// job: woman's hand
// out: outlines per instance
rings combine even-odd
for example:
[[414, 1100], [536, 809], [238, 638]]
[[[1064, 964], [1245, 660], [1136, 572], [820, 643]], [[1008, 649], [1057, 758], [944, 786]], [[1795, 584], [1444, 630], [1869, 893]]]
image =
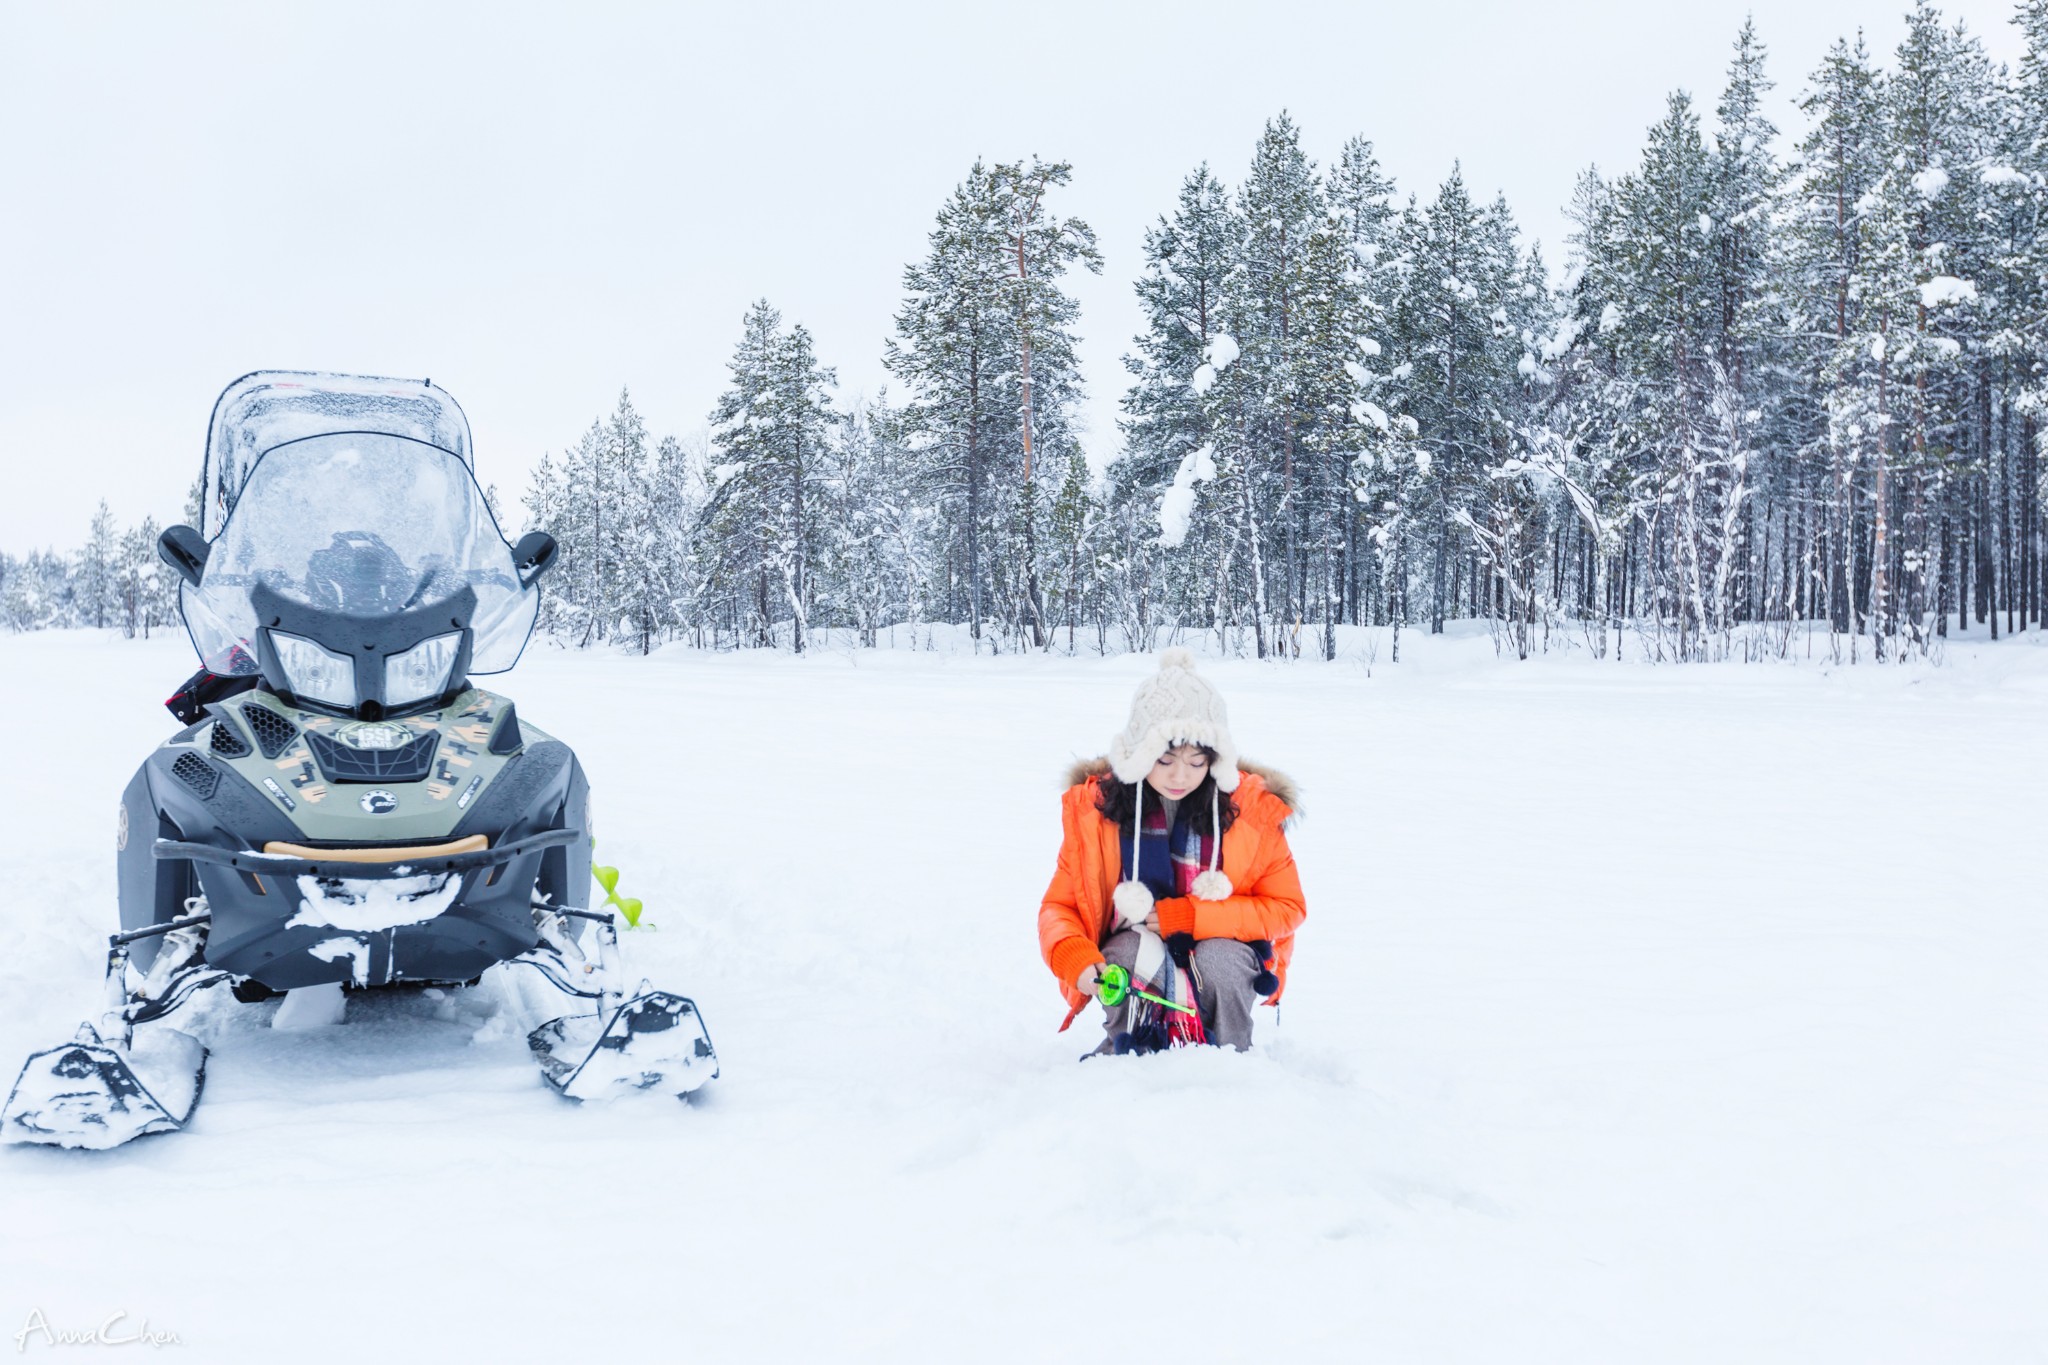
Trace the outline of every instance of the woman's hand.
[[1077, 976], [1075, 984], [1076, 990], [1085, 996], [1092, 997], [1099, 997], [1100, 985], [1100, 972], [1098, 964], [1090, 963]]
[[1155, 905], [1154, 909], [1147, 915], [1143, 922], [1143, 927], [1155, 934], [1161, 933], [1161, 925], [1159, 915]]

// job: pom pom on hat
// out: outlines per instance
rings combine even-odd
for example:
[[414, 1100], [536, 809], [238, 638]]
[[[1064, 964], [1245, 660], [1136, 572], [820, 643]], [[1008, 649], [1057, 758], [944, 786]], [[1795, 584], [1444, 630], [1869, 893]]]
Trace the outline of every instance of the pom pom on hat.
[[1127, 726], [1111, 741], [1109, 754], [1112, 770], [1119, 780], [1132, 784], [1141, 783], [1161, 756], [1177, 744], [1190, 743], [1213, 749], [1217, 755], [1211, 770], [1220, 791], [1233, 792], [1239, 783], [1238, 751], [1228, 726], [1227, 707], [1211, 685], [1196, 673], [1194, 655], [1186, 648], [1171, 648], [1161, 652], [1158, 673], [1139, 684]]
[[1130, 880], [1118, 883], [1112, 892], [1112, 903], [1115, 914], [1121, 923], [1133, 926], [1142, 924], [1151, 913], [1155, 902], [1152, 891], [1141, 881]]
[[[1209, 869], [1198, 874], [1191, 885], [1192, 895], [1198, 899], [1208, 901], [1219, 901], [1228, 899], [1234, 893], [1234, 887], [1228, 876], [1219, 870]], [[1270, 956], [1270, 952], [1261, 956]]]

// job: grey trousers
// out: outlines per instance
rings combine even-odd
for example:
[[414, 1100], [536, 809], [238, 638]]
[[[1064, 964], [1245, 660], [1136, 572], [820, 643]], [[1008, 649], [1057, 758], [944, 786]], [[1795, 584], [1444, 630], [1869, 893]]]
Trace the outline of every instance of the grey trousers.
[[[1195, 970], [1201, 984], [1195, 997], [1209, 1041], [1241, 1051], [1249, 1049], [1252, 1039], [1252, 1011], [1258, 1000], [1252, 983], [1261, 966], [1250, 946], [1236, 939], [1199, 939], [1192, 953]], [[1101, 947], [1106, 959], [1129, 970], [1134, 965], [1140, 938], [1136, 931], [1127, 929], [1114, 933]], [[1113, 1009], [1105, 1009], [1105, 1039], [1098, 1052], [1111, 1052], [1116, 1035], [1128, 1029], [1132, 1000], [1128, 998]]]

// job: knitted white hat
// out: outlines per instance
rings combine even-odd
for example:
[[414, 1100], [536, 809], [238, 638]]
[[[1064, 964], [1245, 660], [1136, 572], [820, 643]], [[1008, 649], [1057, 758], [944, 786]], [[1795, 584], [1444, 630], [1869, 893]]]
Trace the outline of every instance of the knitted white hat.
[[1233, 792], [1239, 784], [1238, 751], [1229, 730], [1225, 703], [1212, 687], [1194, 671], [1195, 657], [1186, 648], [1171, 648], [1161, 652], [1159, 673], [1139, 685], [1127, 727], [1110, 742], [1109, 759], [1114, 776], [1125, 783], [1140, 784], [1161, 756], [1177, 744], [1192, 743], [1213, 749], [1218, 756], [1210, 769], [1221, 792]]

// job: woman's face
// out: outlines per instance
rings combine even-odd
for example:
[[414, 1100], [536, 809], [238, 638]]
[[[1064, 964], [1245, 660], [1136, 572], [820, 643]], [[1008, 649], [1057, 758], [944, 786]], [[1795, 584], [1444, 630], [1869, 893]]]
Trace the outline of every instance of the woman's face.
[[1209, 770], [1209, 758], [1201, 746], [1181, 743], [1163, 754], [1148, 774], [1147, 782], [1157, 792], [1168, 799], [1178, 801], [1202, 783]]

